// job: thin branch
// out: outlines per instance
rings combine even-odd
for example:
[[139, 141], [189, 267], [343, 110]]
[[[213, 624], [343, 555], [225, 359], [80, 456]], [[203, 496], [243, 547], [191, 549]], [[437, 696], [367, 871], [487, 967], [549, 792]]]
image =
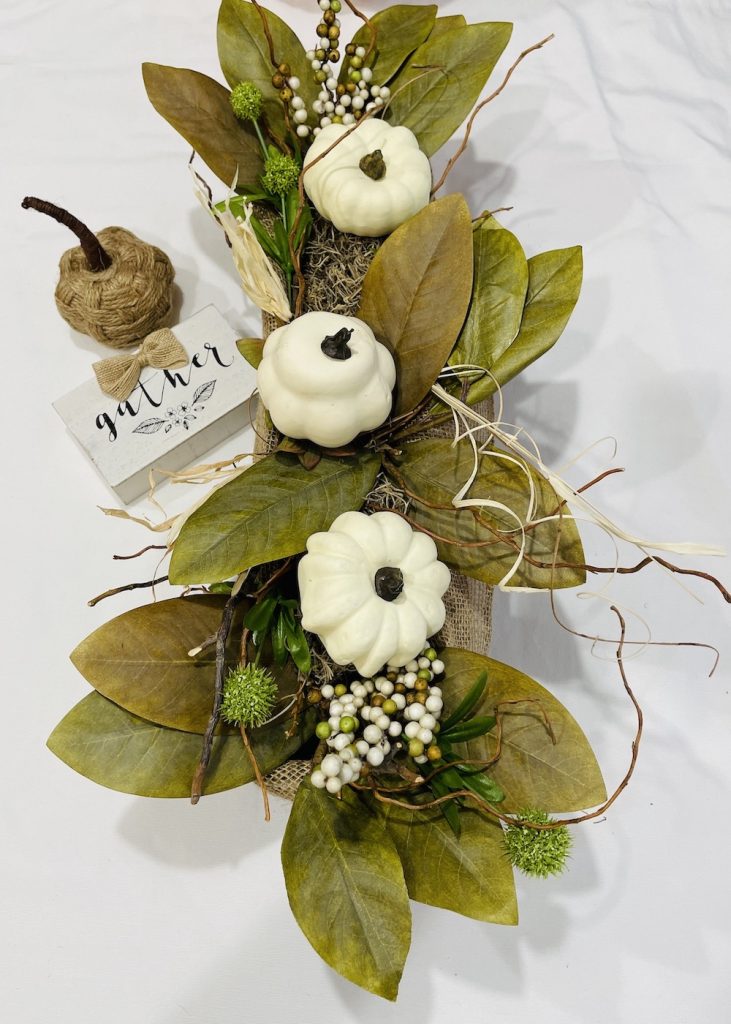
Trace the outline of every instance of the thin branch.
[[115, 554], [112, 556], [114, 560], [128, 560], [135, 559], [152, 550], [167, 550], [167, 545], [159, 545], [151, 544], [144, 547], [135, 553], [127, 555], [121, 555]]
[[216, 635], [216, 657], [213, 707], [204, 736], [202, 749], [198, 767], [194, 776], [191, 789], [191, 804], [197, 804], [201, 796], [206, 773], [211, 757], [215, 730], [219, 720], [224, 691], [227, 643], [236, 609], [243, 596], [243, 583], [247, 574], [242, 574], [238, 579], [225, 605], [220, 626]]
[[147, 589], [152, 588], [164, 582], [168, 581], [168, 576], [166, 575], [149, 581], [132, 583], [116, 587], [106, 591], [87, 602], [89, 607], [93, 607], [106, 598], [128, 591], [139, 589]]
[[250, 741], [246, 727], [241, 724], [240, 731], [244, 745], [251, 762], [255, 775], [257, 783], [261, 789], [264, 807], [264, 817], [266, 822], [270, 822], [271, 818], [267, 787], [259, 766]]
[[500, 86], [492, 93], [475, 107], [468, 121], [463, 140], [456, 152], [449, 161], [441, 177], [432, 190], [432, 196], [436, 194], [444, 185], [452, 169], [467, 148], [475, 119], [484, 107], [500, 95], [508, 83], [513, 73], [519, 65], [529, 54], [540, 49], [555, 37], [553, 33], [542, 40], [523, 51], [508, 70]]

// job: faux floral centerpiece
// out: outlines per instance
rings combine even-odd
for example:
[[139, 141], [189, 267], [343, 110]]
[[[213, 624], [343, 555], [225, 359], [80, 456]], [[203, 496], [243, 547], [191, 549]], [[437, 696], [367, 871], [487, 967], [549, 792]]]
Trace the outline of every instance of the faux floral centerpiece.
[[[542, 40], [518, 56], [492, 93], [482, 91], [511, 38], [511, 24], [442, 17], [436, 5], [393, 5], [369, 17], [348, 0], [319, 0], [311, 39], [303, 45], [280, 16], [254, 0], [222, 0], [217, 41], [227, 87], [196, 71], [146, 64], [142, 72], [150, 101], [208, 167], [190, 159], [198, 198], [221, 229], [246, 295], [263, 311], [262, 336], [239, 341], [240, 354], [257, 369], [259, 404], [255, 457], [189, 472], [185, 479], [214, 480], [216, 486], [187, 513], [163, 524], [169, 580], [182, 596], [145, 604], [102, 625], [76, 648], [71, 659], [94, 689], [59, 724], [48, 743], [75, 770], [110, 788], [149, 797], [200, 797], [253, 782], [260, 785], [268, 818], [270, 791], [293, 800], [281, 856], [292, 911], [316, 952], [341, 975], [379, 995], [394, 1000], [410, 946], [412, 899], [495, 924], [517, 924], [514, 868], [543, 878], [565, 869], [572, 826], [604, 814], [632, 775], [642, 731], [642, 715], [624, 669], [625, 624], [617, 608], [617, 636], [589, 638], [614, 647], [618, 678], [638, 716], [628, 773], [609, 796], [596, 759], [576, 720], [541, 683], [489, 656], [491, 589], [547, 592], [581, 586], [591, 575], [634, 572], [653, 564], [690, 574], [657, 552], [700, 553], [700, 546], [645, 543], [611, 521], [578, 489], [543, 462], [537, 442], [503, 416], [503, 386], [559, 341], [580, 294], [583, 256], [579, 246], [526, 255], [517, 237], [489, 210], [471, 210], [463, 195], [448, 192], [450, 171], [468, 144], [474, 119]], [[587, 564], [579, 530], [584, 521], [641, 550], [636, 566]], [[465, 135], [436, 181], [431, 159], [466, 120]], [[219, 197], [209, 184], [209, 172], [222, 182]]]

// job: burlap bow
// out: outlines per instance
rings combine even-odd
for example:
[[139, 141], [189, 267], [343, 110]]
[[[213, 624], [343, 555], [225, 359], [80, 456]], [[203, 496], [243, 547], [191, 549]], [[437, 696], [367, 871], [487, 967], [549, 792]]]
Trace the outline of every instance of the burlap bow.
[[188, 364], [188, 356], [183, 346], [168, 327], [153, 332], [146, 337], [136, 354], [115, 356], [96, 362], [93, 366], [99, 385], [103, 392], [121, 402], [126, 400], [138, 384], [142, 369], [148, 366], [158, 369], [175, 368]]

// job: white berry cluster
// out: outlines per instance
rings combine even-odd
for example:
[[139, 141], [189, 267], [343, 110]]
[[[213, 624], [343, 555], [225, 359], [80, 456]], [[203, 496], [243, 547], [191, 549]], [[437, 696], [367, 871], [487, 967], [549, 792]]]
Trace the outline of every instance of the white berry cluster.
[[328, 719], [319, 723], [316, 730], [317, 736], [325, 740], [330, 750], [311, 777], [312, 785], [335, 794], [373, 768], [379, 768], [389, 754], [404, 751], [419, 764], [440, 759], [441, 753], [435, 741], [443, 705], [441, 688], [432, 681], [444, 673], [444, 665], [433, 648], [427, 647], [418, 658], [401, 667], [387, 665], [383, 673], [371, 679], [354, 680], [348, 688], [344, 683], [321, 686], [321, 698], [328, 702]]
[[295, 125], [295, 130], [298, 137], [304, 139], [308, 137], [310, 133], [310, 127], [307, 123], [308, 119], [308, 114], [305, 102], [303, 98], [296, 93], [301, 84], [299, 77], [293, 76], [287, 80], [287, 84], [292, 92], [292, 97], [289, 101], [290, 115]]
[[351, 126], [367, 112], [384, 105], [390, 96], [390, 90], [373, 83], [373, 70], [364, 64], [367, 53], [366, 47], [349, 45], [346, 49], [346, 56], [349, 62], [347, 80], [344, 84], [338, 82], [335, 66], [340, 59], [339, 41], [340, 21], [337, 16], [341, 9], [341, 0], [318, 0], [323, 19], [318, 29], [318, 39], [316, 48], [306, 53], [321, 89], [313, 105], [313, 109], [318, 119], [318, 126], [314, 128], [314, 135], [333, 123]]

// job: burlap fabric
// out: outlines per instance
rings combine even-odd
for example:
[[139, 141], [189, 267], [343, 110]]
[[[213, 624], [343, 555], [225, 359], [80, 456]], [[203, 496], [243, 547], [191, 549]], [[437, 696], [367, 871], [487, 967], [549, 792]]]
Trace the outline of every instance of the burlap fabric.
[[[307, 250], [307, 263], [302, 266], [308, 285], [305, 311], [325, 309], [347, 315], [355, 315], [358, 309], [363, 278], [379, 246], [380, 241], [337, 233], [329, 223], [317, 219]], [[453, 571], [450, 585], [444, 597], [446, 616], [444, 627], [435, 639], [439, 647], [459, 647], [487, 655], [490, 646], [492, 589], [484, 584]], [[301, 780], [309, 772], [309, 762], [293, 760], [286, 763], [265, 778], [269, 790], [291, 800]], [[254, 424], [256, 432], [255, 451], [259, 458], [270, 453], [278, 445], [279, 435], [272, 429], [265, 410], [260, 402]], [[272, 316], [263, 313], [262, 322], [264, 339], [281, 324]], [[451, 421], [425, 432], [424, 436], [450, 436], [453, 428]], [[493, 416], [493, 404], [491, 399], [477, 407], [487, 419]]]

